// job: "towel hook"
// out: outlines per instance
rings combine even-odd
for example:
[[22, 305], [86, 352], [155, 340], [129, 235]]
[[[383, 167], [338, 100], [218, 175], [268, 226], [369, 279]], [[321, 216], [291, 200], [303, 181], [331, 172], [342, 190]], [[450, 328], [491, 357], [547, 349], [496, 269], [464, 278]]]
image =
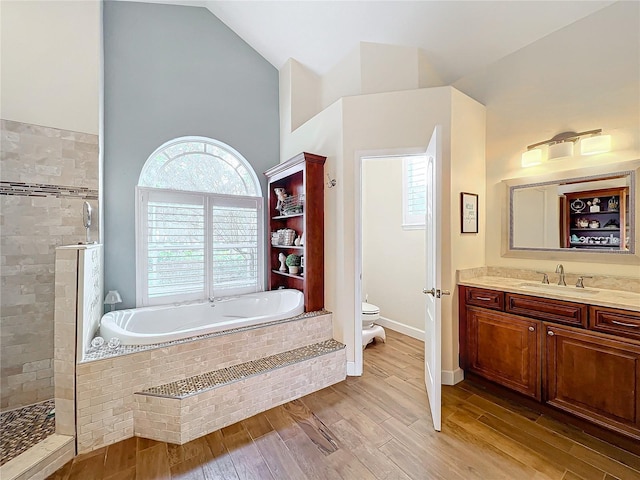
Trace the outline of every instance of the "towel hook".
[[331, 179], [331, 178], [328, 173], [326, 175], [328, 180], [326, 184], [328, 188], [332, 188], [337, 185], [335, 184], [337, 183], [335, 179]]

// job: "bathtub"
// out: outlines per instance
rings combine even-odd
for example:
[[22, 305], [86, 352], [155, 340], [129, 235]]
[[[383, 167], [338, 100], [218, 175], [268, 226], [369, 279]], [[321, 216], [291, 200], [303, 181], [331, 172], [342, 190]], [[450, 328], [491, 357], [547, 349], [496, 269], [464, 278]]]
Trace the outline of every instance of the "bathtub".
[[264, 323], [296, 316], [304, 312], [304, 300], [302, 292], [292, 289], [285, 289], [225, 298], [212, 302], [201, 302], [129, 309], [110, 312], [103, 316], [100, 323], [99, 335], [106, 340], [117, 337], [122, 345], [147, 345], [168, 342], [230, 329], [258, 325]]

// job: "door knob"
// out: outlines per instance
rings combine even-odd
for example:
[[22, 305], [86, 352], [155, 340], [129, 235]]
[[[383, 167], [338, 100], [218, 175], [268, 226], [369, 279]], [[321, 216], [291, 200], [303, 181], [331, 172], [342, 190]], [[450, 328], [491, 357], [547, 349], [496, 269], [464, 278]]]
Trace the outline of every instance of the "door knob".
[[428, 290], [425, 288], [423, 288], [422, 293], [424, 294], [428, 294], [434, 296], [436, 296], [436, 290], [437, 289], [433, 288], [429, 290]]
[[441, 295], [451, 295], [451, 292], [448, 290], [442, 290], [440, 291]]

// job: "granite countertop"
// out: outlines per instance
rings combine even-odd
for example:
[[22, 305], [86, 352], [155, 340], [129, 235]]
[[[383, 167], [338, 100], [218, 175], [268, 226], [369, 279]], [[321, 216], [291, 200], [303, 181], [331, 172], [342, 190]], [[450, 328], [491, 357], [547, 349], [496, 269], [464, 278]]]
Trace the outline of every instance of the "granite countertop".
[[547, 298], [622, 309], [640, 312], [640, 293], [598, 288], [578, 288], [573, 285], [559, 286], [552, 283], [548, 285], [530, 280], [485, 275], [472, 278], [467, 278], [458, 282], [461, 285], [490, 289]]

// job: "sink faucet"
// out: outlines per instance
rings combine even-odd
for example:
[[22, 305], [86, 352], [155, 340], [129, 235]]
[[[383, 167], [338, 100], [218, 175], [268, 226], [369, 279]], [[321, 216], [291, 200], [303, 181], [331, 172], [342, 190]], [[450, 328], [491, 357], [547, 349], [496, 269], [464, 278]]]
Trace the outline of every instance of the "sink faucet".
[[536, 273], [541, 274], [543, 275], [542, 284], [549, 284], [549, 281], [548, 274], [545, 272], [540, 271], [536, 271]]
[[564, 268], [562, 264], [558, 264], [556, 268], [555, 273], [559, 274], [558, 281], [558, 285], [565, 286], [566, 286]]
[[584, 285], [583, 280], [586, 278], [594, 278], [591, 276], [582, 275], [580, 276], [579, 276], [576, 283], [576, 287], [579, 288], [584, 288]]

